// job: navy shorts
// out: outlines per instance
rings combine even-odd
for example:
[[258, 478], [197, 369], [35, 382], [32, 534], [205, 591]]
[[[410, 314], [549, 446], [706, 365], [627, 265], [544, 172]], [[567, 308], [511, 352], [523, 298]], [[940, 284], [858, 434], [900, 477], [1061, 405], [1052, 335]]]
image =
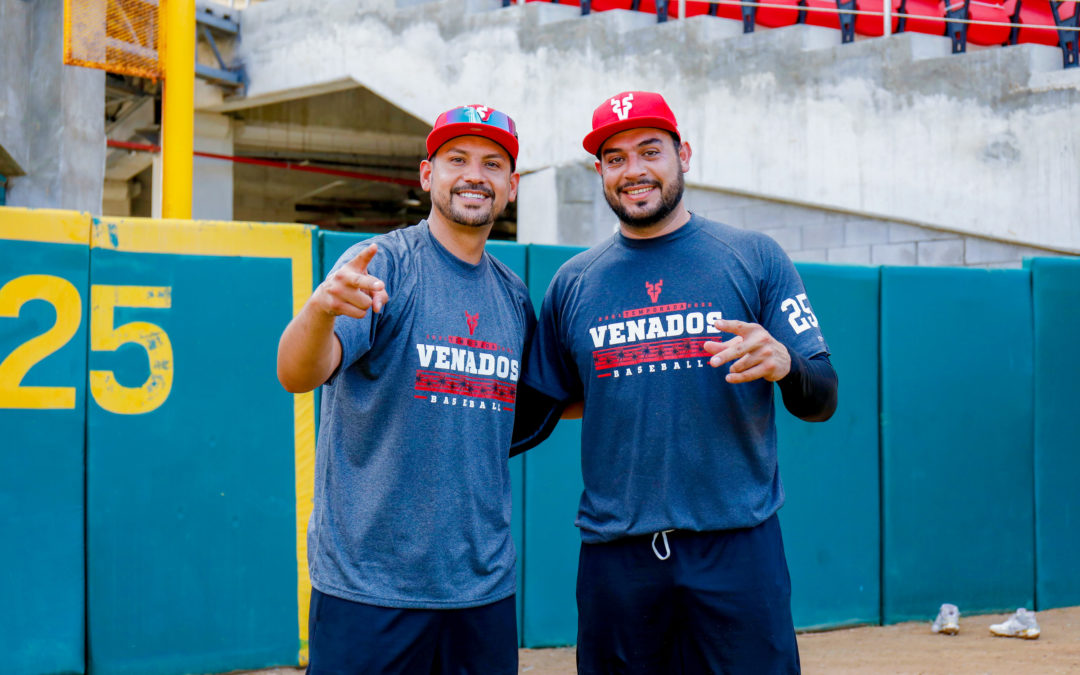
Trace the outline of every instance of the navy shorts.
[[790, 581], [778, 520], [775, 515], [754, 528], [708, 532], [671, 531], [664, 536], [636, 536], [600, 544], [581, 544], [577, 589], [579, 620], [577, 658], [580, 675], [745, 673], [754, 675], [800, 673], [800, 663], [790, 606]]
[[515, 675], [518, 665], [515, 596], [483, 606], [458, 609], [405, 609], [380, 607], [338, 598], [312, 589], [309, 619], [309, 657], [308, 675], [362, 675], [374, 674], [417, 675]]

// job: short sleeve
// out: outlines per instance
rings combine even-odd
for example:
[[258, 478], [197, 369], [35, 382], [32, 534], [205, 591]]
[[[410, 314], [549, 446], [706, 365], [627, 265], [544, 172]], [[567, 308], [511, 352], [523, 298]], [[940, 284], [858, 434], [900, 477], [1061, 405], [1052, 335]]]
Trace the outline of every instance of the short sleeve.
[[775, 241], [766, 237], [761, 250], [763, 275], [762, 284], [762, 304], [760, 322], [772, 336], [790, 349], [794, 349], [807, 358], [829, 352], [816, 315], [802, 281], [792, 261]]
[[362, 241], [350, 247], [337, 261], [327, 276], [327, 278], [372, 243], [379, 244], [379, 250], [368, 266], [368, 273], [382, 280], [391, 299], [391, 303], [387, 304], [379, 313], [369, 311], [362, 319], [344, 316], [336, 316], [334, 330], [342, 346], [342, 359], [337, 371], [331, 376], [330, 381], [365, 355], [372, 348], [379, 323], [392, 311], [392, 302], [395, 284], [393, 279], [394, 261], [394, 254], [384, 239]]
[[560, 275], [556, 275], [548, 289], [542, 302], [539, 319], [530, 346], [523, 378], [529, 386], [561, 402], [577, 400], [583, 397], [583, 388], [572, 353], [561, 329], [562, 294], [560, 290]]

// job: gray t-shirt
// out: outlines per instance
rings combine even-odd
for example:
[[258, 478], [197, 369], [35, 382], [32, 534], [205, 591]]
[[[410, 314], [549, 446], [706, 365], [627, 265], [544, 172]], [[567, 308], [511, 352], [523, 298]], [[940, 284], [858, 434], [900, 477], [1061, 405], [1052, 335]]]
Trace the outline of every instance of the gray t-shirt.
[[335, 270], [374, 241], [379, 248], [367, 271], [385, 282], [390, 301], [379, 314], [369, 313], [361, 320], [338, 316], [334, 329], [344, 349], [340, 368], [323, 388], [315, 471], [314, 506], [307, 532], [311, 584], [323, 593], [372, 605], [409, 608], [452, 608], [476, 606], [501, 600], [515, 593], [515, 553], [510, 529], [511, 497], [507, 459], [522, 352], [536, 320], [525, 285], [512, 271], [486, 253], [478, 266], [459, 260], [438, 243], [425, 222], [353, 246], [336, 262]]

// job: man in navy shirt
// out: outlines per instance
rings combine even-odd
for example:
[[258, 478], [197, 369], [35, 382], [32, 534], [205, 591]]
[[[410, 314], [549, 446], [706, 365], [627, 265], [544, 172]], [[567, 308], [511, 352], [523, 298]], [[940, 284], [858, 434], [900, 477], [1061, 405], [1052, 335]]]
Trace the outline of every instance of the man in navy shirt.
[[517, 669], [515, 553], [510, 529], [511, 501], [507, 454], [523, 352], [535, 324], [534, 311], [522, 281], [483, 249], [495, 219], [516, 196], [518, 139], [512, 119], [486, 106], [463, 106], [441, 114], [427, 140], [428, 158], [420, 164], [421, 186], [432, 194], [432, 209], [426, 221], [349, 248], [283, 333], [278, 352], [278, 377], [289, 392], [306, 392], [324, 384], [315, 472], [314, 501], [307, 541], [312, 590], [309, 620], [310, 674], [419, 673], [515, 674]]
[[689, 212], [683, 200], [683, 174], [690, 169], [691, 148], [679, 132], [674, 115], [660, 94], [634, 91], [607, 98], [597, 109], [583, 147], [595, 156], [606, 199], [619, 219], [619, 231], [606, 241], [571, 259], [558, 270], [544, 298], [538, 328], [522, 381], [531, 397], [546, 400], [552, 412], [541, 424], [533, 414], [520, 414], [515, 452], [531, 447], [548, 433], [560, 408], [583, 400], [582, 465], [584, 484], [577, 521], [582, 536], [577, 589], [579, 617], [578, 661], [579, 673], [798, 673], [799, 659], [790, 608], [790, 582], [776, 513], [784, 499], [777, 463], [772, 383], [778, 383], [787, 409], [804, 420], [824, 421], [835, 411], [837, 382], [817, 320], [795, 268], [777, 243], [765, 235], [714, 223]]

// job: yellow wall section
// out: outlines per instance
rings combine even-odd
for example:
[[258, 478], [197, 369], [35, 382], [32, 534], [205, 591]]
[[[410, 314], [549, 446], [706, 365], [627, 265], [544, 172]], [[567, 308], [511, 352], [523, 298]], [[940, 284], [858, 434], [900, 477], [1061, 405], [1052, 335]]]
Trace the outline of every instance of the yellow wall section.
[[[172, 220], [94, 218], [91, 247], [134, 252], [247, 257], [280, 258], [291, 260], [292, 274], [293, 314], [297, 313], [311, 294], [313, 279], [312, 252], [312, 227], [300, 225]], [[308, 659], [308, 616], [310, 597], [310, 584], [307, 563], [306, 530], [312, 507], [315, 436], [314, 431], [314, 393], [294, 395], [297, 590], [299, 662], [306, 665]]]
[[89, 214], [70, 211], [50, 210], [35, 210], [13, 207], [0, 207], [0, 239], [67, 244], [88, 244], [92, 219]]

